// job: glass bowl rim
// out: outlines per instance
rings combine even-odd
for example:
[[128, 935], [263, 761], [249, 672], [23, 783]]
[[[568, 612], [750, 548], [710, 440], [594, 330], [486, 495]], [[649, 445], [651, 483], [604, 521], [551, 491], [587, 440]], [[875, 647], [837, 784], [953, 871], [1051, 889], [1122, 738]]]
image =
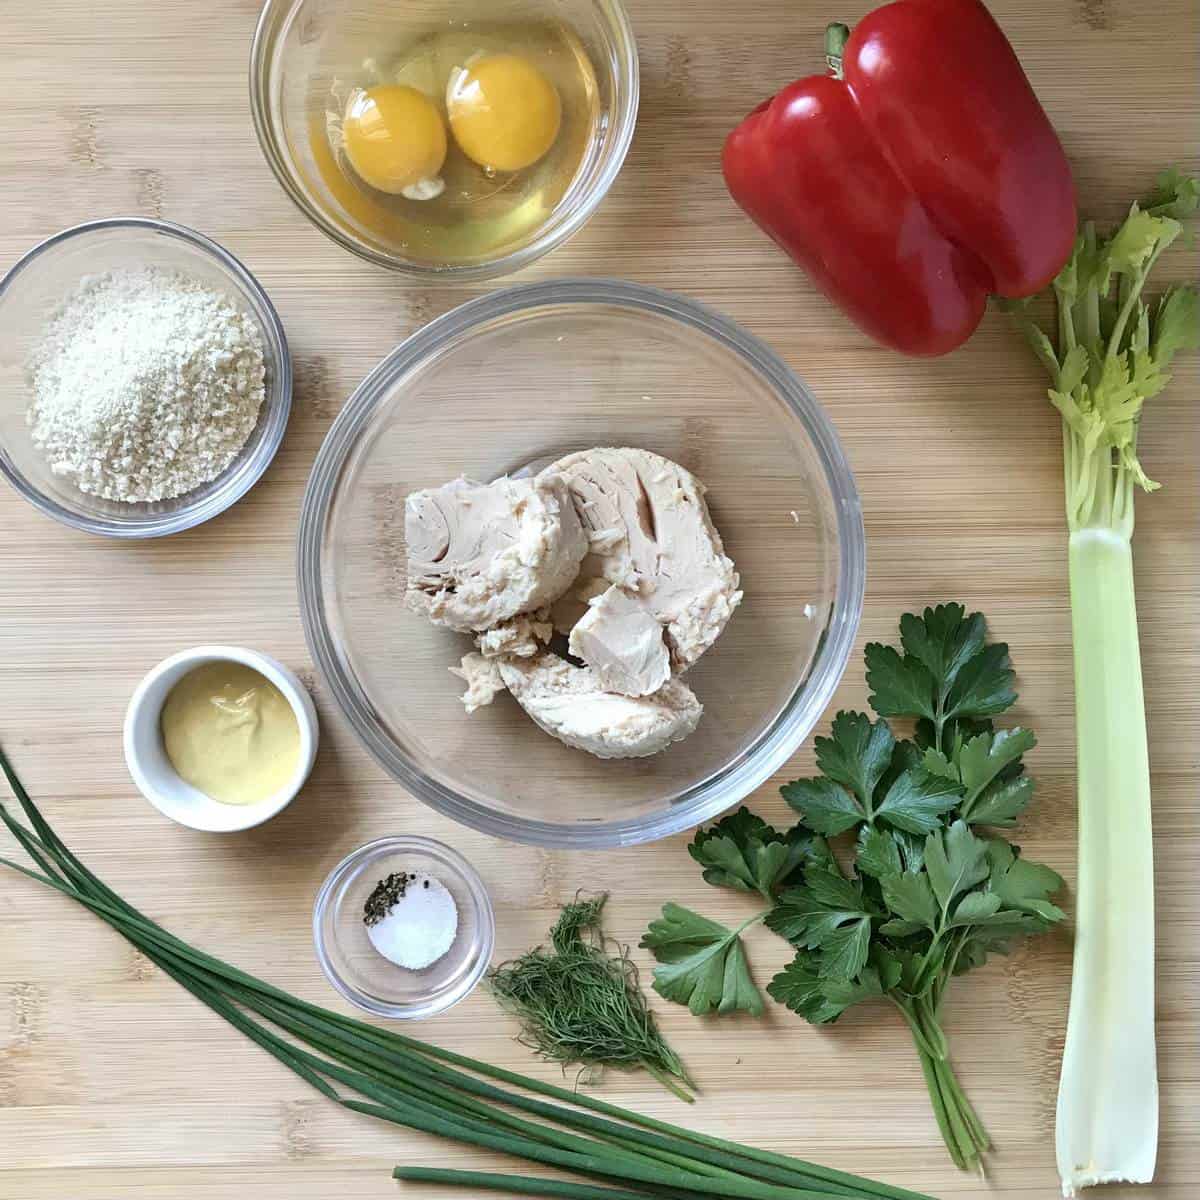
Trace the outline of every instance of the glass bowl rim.
[[[372, 840], [349, 853], [328, 873], [318, 892], [313, 906], [312, 929], [315, 951], [321, 970], [338, 993], [361, 1009], [377, 1016], [398, 1019], [419, 1019], [439, 1014], [454, 1006], [471, 994], [489, 967], [495, 946], [495, 913], [489, 892], [477, 870], [459, 851], [439, 840], [419, 835], [391, 835]], [[470, 893], [477, 921], [480, 947], [478, 961], [457, 991], [435, 1001], [392, 1003], [374, 999], [353, 986], [336, 968], [329, 953], [323, 928], [325, 917], [336, 891], [373, 859], [388, 853], [401, 853], [406, 850], [423, 852], [445, 860], [452, 866]]]
[[[633, 845], [674, 835], [715, 817], [759, 787], [791, 757], [826, 709], [847, 665], [862, 614], [865, 586], [865, 530], [857, 486], [831, 421], [802, 382], [774, 351], [730, 319], [693, 300], [652, 286], [614, 279], [575, 278], [516, 285], [468, 301], [429, 323], [405, 339], [366, 376], [335, 419], [318, 452], [303, 499], [298, 536], [297, 573], [302, 622], [309, 649], [343, 716], [380, 766], [420, 801], [466, 826], [491, 835], [546, 848], [591, 849]], [[540, 821], [487, 808], [426, 775], [407, 753], [400, 750], [342, 673], [322, 598], [322, 540], [337, 479], [382, 396], [407, 372], [478, 326], [526, 309], [563, 302], [575, 305], [612, 305], [668, 317], [716, 340], [762, 377], [802, 425], [823, 468], [836, 519], [839, 554], [835, 599], [828, 629], [803, 687], [798, 687], [769, 727], [724, 768], [685, 791], [678, 801], [657, 815], [583, 824]]]
[[345, 232], [305, 195], [293, 179], [271, 121], [271, 51], [278, 33], [271, 27], [299, 0], [265, 0], [251, 42], [249, 73], [250, 108], [259, 148], [285, 194], [314, 227], [337, 245], [369, 263], [415, 278], [482, 282], [520, 270], [568, 240], [586, 224], [605, 197], [624, 165], [635, 131], [640, 99], [640, 61], [634, 29], [622, 0], [591, 0], [603, 10], [617, 35], [618, 75], [627, 90], [613, 116], [613, 144], [600, 174], [568, 214], [544, 227], [530, 243], [492, 260], [466, 264], [426, 265], [375, 250]]
[[[154, 538], [192, 529], [219, 515], [243, 497], [263, 475], [275, 457], [284, 436], [292, 405], [293, 367], [287, 337], [276, 308], [259, 281], [239, 259], [215, 241], [189, 227], [161, 219], [135, 216], [119, 216], [84, 222], [59, 231], [34, 245], [0, 278], [0, 299], [5, 295], [21, 273], [36, 265], [44, 253], [68, 241], [103, 230], [145, 230], [162, 233], [193, 246], [223, 267], [241, 289], [255, 300], [265, 318], [264, 355], [276, 376], [276, 383], [263, 395], [267, 426], [247, 466], [204, 500], [166, 512], [149, 514], [133, 523], [77, 514], [59, 504], [24, 476], [0, 441], [0, 471], [17, 492], [43, 513], [69, 527], [92, 534], [128, 540]], [[239, 462], [240, 454], [226, 471]]]

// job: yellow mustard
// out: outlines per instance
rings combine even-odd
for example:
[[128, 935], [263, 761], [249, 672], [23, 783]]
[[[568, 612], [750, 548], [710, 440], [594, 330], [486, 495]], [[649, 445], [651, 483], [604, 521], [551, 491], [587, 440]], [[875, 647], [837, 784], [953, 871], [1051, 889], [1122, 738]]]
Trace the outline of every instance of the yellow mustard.
[[258, 671], [239, 663], [224, 660], [205, 663], [184, 676], [171, 690], [161, 712], [160, 727], [167, 756], [179, 777], [220, 803], [246, 805], [265, 800], [286, 788], [295, 773], [300, 751], [300, 733], [296, 715], [279, 689]]

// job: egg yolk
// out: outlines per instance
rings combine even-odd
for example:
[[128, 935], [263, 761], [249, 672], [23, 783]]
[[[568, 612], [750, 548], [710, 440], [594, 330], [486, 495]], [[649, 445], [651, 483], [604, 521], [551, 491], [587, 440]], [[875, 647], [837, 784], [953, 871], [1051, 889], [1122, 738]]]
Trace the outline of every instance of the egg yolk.
[[483, 167], [506, 172], [518, 171], [535, 163], [549, 151], [559, 132], [561, 121], [561, 100], [553, 84], [533, 64], [516, 55], [498, 54], [483, 57], [454, 73], [448, 89], [447, 106], [451, 129], [459, 146], [468, 157]]
[[386, 85], [358, 91], [351, 97], [343, 121], [343, 142], [346, 155], [355, 172], [369, 185], [381, 191], [396, 194], [420, 182], [437, 176], [444, 163], [447, 151], [447, 135], [441, 115], [431, 100], [415, 88], [401, 85]]

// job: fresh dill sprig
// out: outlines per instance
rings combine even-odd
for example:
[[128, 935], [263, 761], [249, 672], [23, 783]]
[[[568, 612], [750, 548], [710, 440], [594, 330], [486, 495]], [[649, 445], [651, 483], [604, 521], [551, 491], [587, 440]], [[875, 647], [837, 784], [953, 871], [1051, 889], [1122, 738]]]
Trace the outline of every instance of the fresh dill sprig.
[[604, 937], [599, 924], [607, 893], [566, 904], [550, 933], [550, 947], [539, 947], [494, 969], [489, 976], [490, 987], [502, 1005], [522, 1020], [521, 1041], [551, 1061], [594, 1068], [645, 1069], [679, 1097], [690, 1102], [693, 1085], [679, 1059], [663, 1038], [650, 1011], [627, 949]]

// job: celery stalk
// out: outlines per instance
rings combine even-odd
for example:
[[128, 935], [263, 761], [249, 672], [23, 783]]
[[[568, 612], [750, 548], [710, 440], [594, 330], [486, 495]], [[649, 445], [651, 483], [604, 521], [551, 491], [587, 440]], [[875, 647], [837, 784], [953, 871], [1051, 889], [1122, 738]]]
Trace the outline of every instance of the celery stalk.
[[1071, 533], [1069, 555], [1075, 670], [1078, 761], [1079, 853], [1073, 981], [1057, 1112], [1056, 1152], [1065, 1195], [1073, 1195], [1078, 1188], [1110, 1181], [1149, 1182], [1154, 1175], [1159, 1109], [1154, 1024], [1154, 917], [1149, 766], [1135, 607], [1131, 546], [1127, 537], [1113, 529], [1090, 528]]
[[1152, 306], [1142, 295], [1152, 268], [1200, 204], [1200, 182], [1171, 170], [1159, 176], [1157, 191], [1104, 240], [1087, 223], [1054, 287], [1058, 316], [1054, 340], [1035, 324], [1025, 304], [1013, 306], [1026, 337], [1054, 380], [1048, 396], [1062, 415], [1076, 702], [1079, 853], [1073, 981], [1057, 1110], [1056, 1155], [1064, 1196], [1074, 1196], [1079, 1188], [1110, 1181], [1149, 1182], [1154, 1174], [1158, 1125], [1158, 1093], [1154, 1022], [1154, 901], [1150, 779], [1131, 548], [1135, 490], [1154, 491], [1136, 455], [1143, 401], [1160, 393], [1170, 380], [1166, 370], [1175, 352], [1200, 343], [1200, 304], [1194, 287], [1171, 288]]

